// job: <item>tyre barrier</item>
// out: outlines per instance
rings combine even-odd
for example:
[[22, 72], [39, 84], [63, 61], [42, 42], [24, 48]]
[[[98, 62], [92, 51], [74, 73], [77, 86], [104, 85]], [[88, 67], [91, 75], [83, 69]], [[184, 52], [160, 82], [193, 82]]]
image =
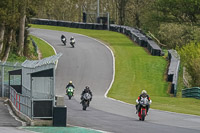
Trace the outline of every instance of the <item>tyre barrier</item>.
[[[130, 38], [132, 40], [138, 44], [143, 47], [146, 47], [151, 54], [152, 55], [156, 56], [160, 56], [162, 55], [162, 51], [160, 47], [150, 38], [148, 37], [141, 31], [137, 29], [128, 26], [124, 26], [112, 24], [110, 26], [110, 30], [113, 31], [118, 32], [124, 34]], [[32, 18], [31, 21], [32, 24], [47, 25], [57, 26], [61, 26], [75, 28], [90, 29], [103, 30], [107, 29], [107, 25], [96, 23], [88, 23], [78, 22], [64, 21], [56, 20], [42, 19]]]
[[123, 26], [112, 24], [110, 26], [110, 30], [113, 31], [119, 32], [128, 36], [132, 40], [138, 44], [143, 47], [146, 47], [151, 54], [151, 55], [158, 56], [162, 56], [163, 54], [162, 49], [158, 46], [156, 42], [154, 42], [151, 38], [147, 36], [141, 31], [137, 29], [127, 26]]
[[95, 29], [102, 30], [107, 29], [107, 26], [102, 24], [96, 23], [90, 23], [76, 22], [66, 21], [56, 20], [42, 19], [32, 18], [31, 21], [32, 24], [46, 25], [57, 26], [61, 26], [75, 28], [90, 29]]
[[172, 95], [173, 93], [175, 97], [176, 96], [177, 90], [178, 74], [180, 66], [180, 57], [176, 50], [170, 49], [172, 50], [168, 50], [168, 58], [170, 63], [168, 68], [167, 81], [172, 82], [170, 92]]
[[187, 98], [185, 97], [194, 98], [200, 99], [200, 87], [191, 87], [193, 88], [182, 89], [182, 97]]

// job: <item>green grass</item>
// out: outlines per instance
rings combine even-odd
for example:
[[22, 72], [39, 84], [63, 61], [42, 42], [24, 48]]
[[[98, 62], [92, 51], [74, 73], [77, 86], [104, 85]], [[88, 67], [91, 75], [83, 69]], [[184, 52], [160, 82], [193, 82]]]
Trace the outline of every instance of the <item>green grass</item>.
[[14, 50], [15, 48], [12, 49], [12, 52], [9, 53], [9, 56], [7, 61], [12, 62], [16, 62], [16, 60], [19, 62], [23, 62], [27, 59], [37, 59], [37, 54], [34, 50], [34, 48], [31, 41], [30, 40], [30, 35], [28, 38], [28, 44], [26, 48], [25, 53], [26, 56], [19, 56], [15, 53], [18, 53]]
[[39, 49], [42, 54], [42, 58], [48, 57], [54, 55], [55, 55], [55, 53], [51, 46], [50, 46], [44, 41], [32, 35], [31, 36], [31, 37], [35, 42], [37, 45]]
[[171, 97], [168, 93], [168, 87], [169, 83], [165, 81], [165, 75], [167, 66], [167, 62], [164, 57], [152, 56], [148, 54], [145, 49], [139, 46], [134, 45], [132, 41], [124, 35], [116, 32], [107, 31], [99, 30], [93, 30], [81, 29], [62, 27], [51, 26], [39, 25], [32, 25], [33, 28], [49, 29], [54, 30], [70, 32], [82, 34], [98, 39], [104, 42], [110, 46], [114, 53], [115, 57], [115, 80], [111, 89], [108, 94], [108, 96], [128, 103], [135, 104], [135, 100], [144, 88], [148, 93], [150, 95], [153, 102], [151, 106], [152, 108], [157, 109], [175, 112], [191, 114], [200, 115], [200, 111], [194, 111], [194, 109], [199, 108], [200, 100], [195, 99], [183, 98], [179, 98], [181, 97], [175, 98]]
[[178, 78], [177, 92], [177, 97], [181, 97], [182, 95], [182, 89], [188, 88], [184, 85], [183, 78], [183, 66], [181, 62], [180, 65], [180, 66]]
[[12, 54], [10, 51], [9, 56], [7, 60], [7, 61], [12, 62], [17, 62], [15, 61], [19, 62], [23, 62], [27, 59], [26, 58], [25, 56], [18, 56], [17, 54], [13, 53]]
[[23, 56], [19, 56], [16, 54], [12, 52], [13, 53], [10, 53], [7, 61], [14, 62], [17, 60], [19, 62], [24, 62], [26, 59], [31, 60], [37, 60], [38, 58], [37, 59], [38, 55], [36, 51], [35, 51], [31, 41], [30, 38], [30, 37], [34, 40], [37, 45], [39, 49], [42, 54], [42, 58], [48, 57], [54, 55], [55, 55], [55, 53], [51, 46], [50, 46], [44, 41], [32, 35], [30, 35], [28, 39], [29, 41], [29, 43], [27, 49], [28, 52], [26, 53], [27, 57]]

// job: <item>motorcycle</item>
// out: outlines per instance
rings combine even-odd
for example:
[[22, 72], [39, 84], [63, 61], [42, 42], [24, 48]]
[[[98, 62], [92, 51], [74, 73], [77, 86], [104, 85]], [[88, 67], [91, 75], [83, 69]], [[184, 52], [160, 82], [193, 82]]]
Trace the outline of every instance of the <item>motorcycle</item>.
[[139, 120], [140, 120], [144, 121], [147, 114], [147, 108], [146, 107], [151, 104], [151, 99], [150, 101], [146, 98], [148, 97], [144, 97], [143, 99], [143, 96], [139, 102], [138, 101], [137, 99], [136, 101], [141, 107], [141, 109], [138, 113]]
[[69, 101], [72, 97], [74, 93], [74, 88], [71, 86], [69, 86], [66, 91], [66, 95], [68, 95], [69, 99]]
[[75, 40], [74, 39], [70, 41], [71, 46], [74, 48]]
[[66, 37], [63, 35], [62, 34], [61, 39], [62, 43], [65, 45], [66, 45], [67, 41]]
[[86, 110], [87, 107], [89, 107], [89, 104], [92, 96], [88, 93], [85, 93], [83, 96], [82, 103], [81, 101], [82, 105], [83, 108], [81, 109]]

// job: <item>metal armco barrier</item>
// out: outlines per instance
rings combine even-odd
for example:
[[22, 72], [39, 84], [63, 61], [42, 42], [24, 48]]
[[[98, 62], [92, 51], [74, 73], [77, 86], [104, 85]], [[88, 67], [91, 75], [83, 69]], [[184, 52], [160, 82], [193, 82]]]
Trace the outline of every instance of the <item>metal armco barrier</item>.
[[176, 96], [177, 90], [178, 75], [180, 66], [180, 57], [176, 50], [168, 50], [168, 57], [170, 64], [168, 70], [168, 75], [167, 80], [170, 82], [172, 82], [171, 87], [170, 93], [173, 94], [175, 95], [173, 96]]
[[141, 31], [137, 29], [127, 26], [124, 26], [112, 24], [110, 26], [110, 30], [113, 31], [119, 32], [124, 34], [128, 36], [128, 37], [139, 45], [143, 47], [146, 47], [151, 54], [152, 55], [157, 56], [161, 56], [163, 52], [162, 53], [162, 49], [158, 46], [156, 42], [155, 42], [150, 38], [147, 36]]
[[32, 44], [34, 47], [35, 52], [38, 52], [38, 47], [34, 40], [31, 38]]
[[194, 87], [192, 88], [183, 89], [182, 91], [182, 97], [187, 97], [200, 99], [200, 87]]

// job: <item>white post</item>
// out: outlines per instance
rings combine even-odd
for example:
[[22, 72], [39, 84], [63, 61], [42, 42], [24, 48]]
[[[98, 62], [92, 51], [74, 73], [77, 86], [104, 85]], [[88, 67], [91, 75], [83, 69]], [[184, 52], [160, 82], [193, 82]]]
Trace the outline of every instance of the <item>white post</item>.
[[56, 103], [55, 96], [55, 72], [56, 74], [55, 70], [55, 66], [54, 65], [53, 72], [53, 88], [52, 92], [53, 94], [53, 107], [55, 107], [55, 101]]
[[30, 98], [31, 102], [31, 118], [32, 120], [34, 116], [33, 115], [34, 111], [33, 110], [33, 97], [32, 84], [33, 79], [32, 78], [31, 73], [30, 75], [30, 89], [31, 97], [30, 95], [31, 100]]
[[97, 0], [97, 21], [98, 23], [99, 13], [99, 0]]
[[110, 28], [109, 17], [109, 13], [107, 13], [107, 27], [108, 31]]

